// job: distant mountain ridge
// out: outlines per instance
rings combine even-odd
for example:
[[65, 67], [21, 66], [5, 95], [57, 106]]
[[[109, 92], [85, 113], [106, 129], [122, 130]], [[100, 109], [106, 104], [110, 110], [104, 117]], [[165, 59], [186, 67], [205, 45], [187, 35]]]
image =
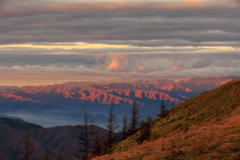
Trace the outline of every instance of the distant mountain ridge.
[[39, 129], [44, 128], [42, 127], [39, 125], [38, 125], [31, 123], [26, 123], [25, 121], [18, 119], [14, 119], [5, 117], [1, 117], [0, 115], [0, 124], [5, 124], [9, 126], [13, 129], [19, 130], [24, 129], [25, 129], [27, 124], [28, 124], [29, 129]]
[[[67, 123], [60, 120], [65, 119], [69, 120], [69, 124], [77, 124], [82, 113], [79, 109], [79, 105], [80, 103], [86, 107], [90, 107], [96, 116], [101, 117], [101, 123], [105, 123], [104, 120], [109, 106], [112, 100], [115, 103], [120, 115], [130, 111], [131, 106], [134, 100], [137, 102], [140, 108], [140, 112], [144, 117], [149, 115], [154, 116], [159, 109], [160, 100], [164, 100], [169, 109], [174, 105], [179, 103], [189, 98], [196, 96], [205, 91], [208, 91], [228, 82], [233, 79], [228, 77], [224, 78], [205, 78], [201, 77], [197, 78], [193, 78], [189, 80], [183, 80], [176, 82], [172, 80], [157, 80], [147, 81], [149, 80], [137, 81], [130, 83], [88, 84], [84, 82], [85, 85], [79, 86], [75, 86], [81, 84], [77, 82], [66, 83], [61, 85], [43, 86], [30, 86], [17, 89], [0, 89], [0, 112], [11, 116], [15, 116], [44, 126], [45, 127], [54, 126], [58, 125], [57, 119], [66, 125]], [[46, 118], [50, 118], [52, 120], [45, 121]]]
[[76, 81], [72, 81], [70, 82], [66, 82], [61, 84], [47, 85], [50, 86], [59, 86], [57, 85], [65, 87], [76, 86], [84, 86], [92, 84], [96, 84], [97, 82], [92, 81], [80, 82]]
[[0, 86], [0, 89], [18, 89], [22, 87], [14, 86]]
[[[125, 103], [129, 103], [131, 104], [134, 98], [139, 99], [145, 98], [154, 100], [163, 99], [168, 100], [172, 102], [178, 103], [183, 99], [180, 97], [188, 97], [192, 94], [197, 95], [201, 92], [213, 89], [220, 85], [224, 84], [232, 80], [231, 78], [194, 78], [192, 79], [175, 82], [171, 80], [138, 81], [131, 83], [121, 83], [99, 84], [90, 84], [91, 82], [82, 83], [86, 84], [89, 83], [89, 85], [74, 86], [82, 82], [74, 82], [75, 85], [69, 85], [70, 83], [65, 83], [60, 85], [48, 86], [40, 86], [24, 87], [16, 91], [7, 90], [3, 91], [4, 90], [0, 91], [2, 97], [8, 99], [6, 98], [11, 98], [15, 101], [30, 101], [39, 103], [43, 101], [33, 96], [27, 96], [30, 95], [35, 95], [39, 93], [43, 93], [50, 94], [48, 93], [62, 94], [63, 98], [76, 99], [80, 99], [84, 101], [98, 102], [104, 104], [110, 104], [112, 99], [116, 104]], [[139, 103], [145, 103], [140, 101], [139, 101]], [[20, 94], [24, 92], [26, 94]]]

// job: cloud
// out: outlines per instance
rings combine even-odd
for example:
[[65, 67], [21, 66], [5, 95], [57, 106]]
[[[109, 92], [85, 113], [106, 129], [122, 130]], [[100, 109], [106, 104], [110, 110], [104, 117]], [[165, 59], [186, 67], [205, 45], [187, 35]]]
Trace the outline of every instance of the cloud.
[[182, 69], [178, 67], [175, 65], [172, 66], [166, 70], [170, 71], [178, 71]]
[[186, 2], [191, 3], [199, 3], [203, 1], [201, 0], [185, 0]]
[[23, 67], [16, 65], [15, 65], [12, 67], [10, 68], [17, 69], [23, 69]]
[[197, 5], [182, 3], [148, 3], [144, 4], [140, 3], [119, 5], [120, 4], [95, 3], [97, 4], [52, 3], [40, 4], [31, 2], [24, 5], [20, 5], [16, 2], [17, 6], [6, 5], [4, 10], [0, 15], [1, 19], [0, 26], [1, 30], [0, 41], [1, 44], [18, 43], [47, 42], [73, 42], [80, 41], [92, 43], [96, 41], [110, 43], [127, 43], [130, 41], [139, 40], [146, 45], [153, 44], [147, 41], [157, 40], [162, 42], [157, 45], [167, 44], [170, 40], [172, 45], [181, 45], [183, 42], [192, 45], [201, 45], [201, 43], [208, 43], [215, 42], [215, 46], [219, 43], [229, 41], [239, 43], [239, 30], [237, 26], [239, 25], [239, 7], [230, 3], [226, 5], [218, 3], [202, 3]]
[[107, 70], [116, 71], [123, 71], [127, 69], [128, 61], [127, 57], [122, 55], [114, 55], [111, 61], [111, 62], [107, 68]]
[[141, 65], [136, 67], [139, 71], [141, 71], [145, 70], [145, 67]]
[[119, 60], [117, 59], [112, 59], [111, 63], [108, 67], [107, 69], [110, 70], [116, 70], [116, 71], [120, 70]]
[[[96, 79], [101, 80], [107, 77], [113, 80], [123, 79], [140, 77], [151, 78], [162, 76], [166, 76], [225, 75], [237, 75], [240, 62], [239, 56], [240, 50], [240, 17], [240, 7], [236, 0], [225, 1], [207, 0], [186, 0], [163, 1], [151, 0], [147, 1], [141, 0], [131, 0], [127, 1], [121, 0], [106, 1], [100, 0], [89, 1], [85, 0], [81, 1], [71, 0], [67, 1], [59, 0], [22, 0], [20, 4], [15, 0], [8, 1], [4, 0], [0, 6], [0, 72], [11, 80], [17, 81], [21, 75], [31, 79], [30, 73], [41, 79], [41, 84], [48, 83], [36, 74], [42, 75], [47, 74], [46, 78], [51, 82], [62, 79], [66, 80], [77, 80], [82, 79], [80, 75], [84, 75], [84, 80], [89, 80]], [[0, 81], [8, 82], [9, 81], [1, 76]], [[11, 78], [15, 76], [20, 76], [17, 78]], [[40, 82], [35, 79], [34, 82]], [[66, 79], [70, 73], [71, 75]]]
[[[26, 53], [27, 50], [21, 51], [26, 54], [18, 53], [22, 50], [13, 50], [13, 53], [5, 54], [0, 54], [0, 63], [2, 67], [13, 69], [29, 69], [46, 72], [53, 70], [60, 72], [65, 70], [78, 71], [79, 67], [84, 67], [85, 69], [106, 71], [131, 73], [132, 72], [142, 72], [146, 73], [156, 71], [173, 70], [177, 70], [176, 67], [183, 69], [189, 69], [209, 67], [239, 67], [239, 55], [240, 49], [235, 48], [221, 47], [186, 47], [183, 49], [182, 47], [158, 47], [148, 48], [142, 47], [144, 48], [134, 48], [131, 52], [131, 49], [127, 49], [124, 52], [121, 48], [119, 53], [111, 53], [112, 49], [108, 50], [98, 50], [94, 53], [91, 49], [87, 50], [77, 50], [70, 54], [68, 53], [62, 53], [60, 49], [59, 54], [52, 54], [52, 49], [49, 54], [37, 54], [37, 49], [33, 49], [33, 52]], [[86, 54], [80, 54], [77, 52], [84, 52]], [[42, 52], [48, 52], [47, 51], [40, 51]], [[103, 52], [100, 55], [99, 52]]]

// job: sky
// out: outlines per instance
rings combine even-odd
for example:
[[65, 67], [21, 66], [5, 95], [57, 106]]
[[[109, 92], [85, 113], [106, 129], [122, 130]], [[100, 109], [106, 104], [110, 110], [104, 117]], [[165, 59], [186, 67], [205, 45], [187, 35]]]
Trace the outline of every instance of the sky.
[[0, 85], [16, 85], [20, 86], [33, 85], [43, 85], [61, 83], [71, 81], [102, 81], [113, 82], [132, 81], [142, 79], [160, 79], [165, 78], [180, 79], [190, 77], [211, 77], [240, 76], [240, 0], [150, 0], [146, 1], [140, 0], [20, 0], [0, 0]]

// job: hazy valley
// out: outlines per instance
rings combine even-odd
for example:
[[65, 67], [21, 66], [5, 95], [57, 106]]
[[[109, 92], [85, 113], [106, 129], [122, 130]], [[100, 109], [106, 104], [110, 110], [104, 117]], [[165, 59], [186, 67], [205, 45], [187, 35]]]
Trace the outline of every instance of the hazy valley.
[[[160, 100], [164, 100], [169, 109], [170, 108], [179, 103], [189, 98], [196, 96], [204, 91], [208, 91], [231, 80], [231, 78], [195, 78], [188, 80], [184, 80], [176, 82], [169, 80], [139, 81], [129, 83], [92, 84], [73, 82], [62, 84], [64, 85], [40, 86], [32, 86], [15, 89], [0, 89], [0, 110], [1, 114], [17, 117], [27, 121], [47, 127], [63, 125], [75, 125], [80, 123], [82, 119], [82, 112], [80, 108], [80, 102], [84, 107], [92, 109], [92, 114], [98, 118], [99, 125], [103, 127], [106, 120], [106, 114], [109, 108], [111, 101], [114, 101], [120, 117], [126, 113], [130, 113], [133, 100], [137, 102], [140, 108], [139, 112], [144, 120], [148, 115], [155, 117], [159, 110]], [[122, 123], [122, 118], [119, 118], [119, 122]]]

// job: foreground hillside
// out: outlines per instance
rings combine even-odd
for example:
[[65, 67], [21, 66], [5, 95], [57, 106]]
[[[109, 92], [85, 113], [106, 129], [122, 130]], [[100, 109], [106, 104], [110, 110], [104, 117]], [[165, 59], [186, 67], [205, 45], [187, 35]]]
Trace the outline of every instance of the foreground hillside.
[[187, 100], [173, 108], [167, 113], [167, 117], [164, 119], [154, 119], [153, 126], [151, 132], [151, 137], [149, 141], [145, 140], [141, 145], [136, 141], [140, 136], [140, 132], [139, 132], [131, 137], [115, 146], [111, 155], [103, 155], [105, 156], [95, 158], [95, 160], [126, 159], [132, 160], [137, 159], [153, 160], [160, 159], [240, 159], [240, 79], [232, 81], [209, 92], [206, 92], [194, 98]]

